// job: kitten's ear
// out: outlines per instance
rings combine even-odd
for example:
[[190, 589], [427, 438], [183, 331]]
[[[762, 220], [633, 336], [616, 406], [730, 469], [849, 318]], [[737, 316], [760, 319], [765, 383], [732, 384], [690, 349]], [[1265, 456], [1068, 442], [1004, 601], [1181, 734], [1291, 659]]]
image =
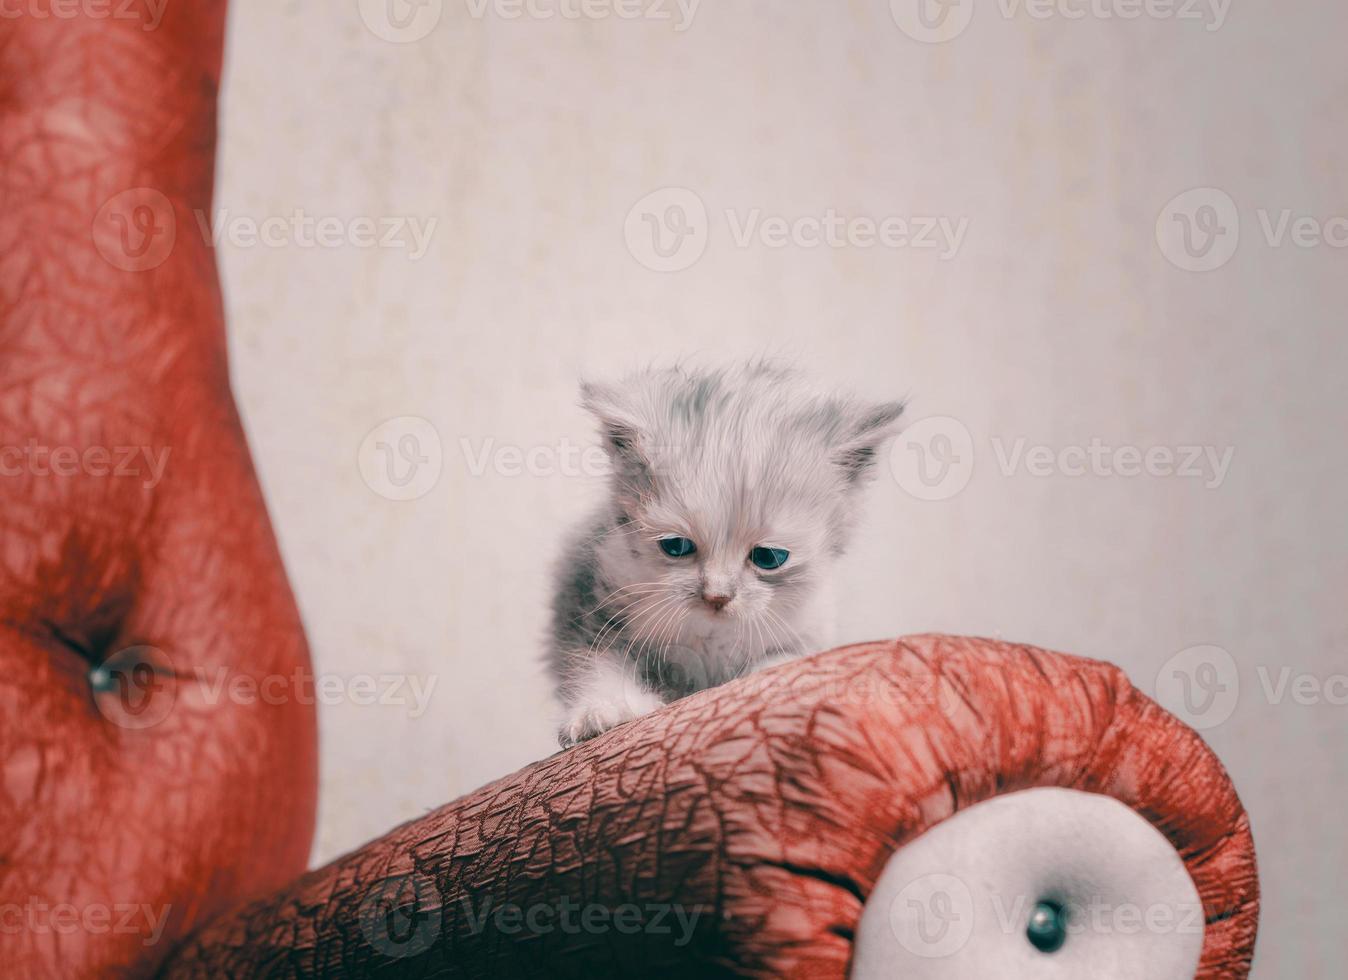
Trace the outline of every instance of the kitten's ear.
[[843, 469], [849, 484], [858, 484], [876, 462], [878, 453], [882, 446], [897, 434], [900, 428], [900, 418], [906, 406], [902, 401], [870, 405], [862, 405], [852, 416], [846, 438], [834, 451], [833, 459]]
[[620, 473], [632, 476], [645, 471], [649, 463], [642, 446], [642, 431], [640, 421], [616, 389], [607, 385], [586, 382], [581, 385], [581, 405], [598, 420], [605, 449]]

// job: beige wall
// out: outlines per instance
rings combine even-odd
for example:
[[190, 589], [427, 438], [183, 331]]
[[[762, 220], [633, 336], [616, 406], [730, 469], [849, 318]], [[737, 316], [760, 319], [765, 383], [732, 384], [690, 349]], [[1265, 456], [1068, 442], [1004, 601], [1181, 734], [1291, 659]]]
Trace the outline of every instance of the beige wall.
[[[1331, 976], [1341, 965], [1348, 559], [1343, 442], [1347, 249], [1269, 239], [1259, 215], [1348, 216], [1342, 3], [1197, 5], [1195, 19], [1003, 16], [1011, 0], [976, 2], [971, 23], [942, 44], [917, 41], [909, 0], [818, 3], [705, 0], [685, 30], [674, 20], [508, 18], [475, 0], [429, 0], [406, 43], [393, 43], [382, 0], [233, 2], [219, 203], [236, 388], [321, 673], [405, 674], [436, 685], [424, 713], [414, 703], [369, 705], [357, 688], [324, 709], [320, 861], [553, 750], [547, 684], [537, 661], [557, 536], [600, 490], [594, 477], [510, 473], [510, 459], [477, 475], [460, 442], [548, 450], [591, 442], [574, 398], [576, 379], [688, 354], [712, 361], [765, 351], [797, 356], [825, 378], [878, 395], [911, 394], [913, 418], [948, 417], [912, 430], [928, 451], [963, 450], [943, 485], [916, 483], [911, 438], [882, 475], [841, 591], [847, 640], [931, 630], [997, 635], [1112, 660], [1173, 704], [1181, 667], [1226, 689], [1196, 720], [1227, 763], [1253, 815], [1267, 901], [1256, 976]], [[957, 250], [908, 247], [840, 245], [735, 240], [757, 208], [762, 218], [941, 218], [966, 230]], [[1018, 441], [1060, 449], [1099, 444], [1153, 451], [1152, 474], [1005, 473]], [[328, 248], [273, 226], [274, 246], [250, 244], [244, 220], [291, 216], [298, 207], [358, 241]], [[436, 222], [427, 249], [362, 247], [360, 223], [401, 216]], [[1226, 229], [1205, 257], [1187, 257], [1167, 202], [1193, 187], [1218, 188], [1174, 205]], [[682, 204], [693, 232], [660, 273], [643, 214]], [[1223, 479], [1162, 474], [1158, 446], [1233, 451]], [[405, 489], [386, 482], [379, 440], [398, 448], [410, 434], [427, 461]], [[1328, 687], [1281, 692], [1282, 667]], [[384, 419], [424, 418], [375, 433]]]

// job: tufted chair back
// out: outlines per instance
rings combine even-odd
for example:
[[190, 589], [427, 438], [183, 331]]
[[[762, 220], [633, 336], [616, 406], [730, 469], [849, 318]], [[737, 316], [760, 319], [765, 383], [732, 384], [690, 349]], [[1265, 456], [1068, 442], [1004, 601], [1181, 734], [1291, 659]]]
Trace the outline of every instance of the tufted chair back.
[[316, 796], [316, 734], [306, 644], [230, 392], [216, 260], [197, 218], [210, 212], [225, 2], [215, 1], [82, 7], [29, 0], [0, 22], [0, 764], [0, 940], [7, 975], [98, 976], [151, 973], [179, 938], [221, 910], [273, 889], [304, 868], [311, 842]]

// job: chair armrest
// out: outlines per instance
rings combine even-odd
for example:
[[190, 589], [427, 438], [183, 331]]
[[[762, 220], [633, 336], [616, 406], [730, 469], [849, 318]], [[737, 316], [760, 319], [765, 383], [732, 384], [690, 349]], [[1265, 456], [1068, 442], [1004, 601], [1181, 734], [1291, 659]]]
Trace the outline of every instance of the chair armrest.
[[507, 777], [300, 878], [282, 892], [205, 927], [176, 957], [170, 976], [312, 976], [331, 971], [448, 976], [647, 976], [844, 977], [852, 959], [854, 934], [866, 900], [891, 855], [928, 829], [983, 800], [1033, 787], [1062, 787], [1114, 797], [1153, 824], [1173, 846], [1191, 876], [1206, 913], [1199, 977], [1243, 977], [1251, 957], [1258, 910], [1257, 878], [1248, 821], [1224, 770], [1199, 737], [1133, 688], [1118, 668], [995, 641], [923, 636], [841, 649], [706, 691]]

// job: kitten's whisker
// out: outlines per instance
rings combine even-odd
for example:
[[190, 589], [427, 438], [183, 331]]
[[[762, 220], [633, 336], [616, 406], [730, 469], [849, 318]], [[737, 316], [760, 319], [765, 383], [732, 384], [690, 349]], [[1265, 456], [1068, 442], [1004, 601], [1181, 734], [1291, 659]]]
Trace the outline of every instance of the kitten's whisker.
[[[653, 594], [644, 596], [625, 606], [620, 614], [609, 618], [595, 636], [590, 645], [590, 651], [597, 656], [609, 652], [626, 627], [641, 616], [640, 606], [644, 603], [655, 602], [657, 606], [666, 599], [660, 597], [669, 590], [656, 590]], [[610, 641], [608, 646], [601, 650], [596, 650], [606, 635]], [[635, 610], [629, 617], [628, 610]]]
[[[677, 613], [680, 596], [676, 593], [667, 597], [646, 613], [646, 620], [638, 630], [636, 635], [624, 654], [624, 669], [628, 660], [632, 659], [634, 670], [641, 671], [642, 657], [645, 656], [658, 629], [668, 615]], [[644, 631], [646, 634], [645, 639], [641, 638]]]
[[589, 649], [591, 653], [595, 652], [606, 635], [612, 631], [621, 630], [624, 624], [624, 619], [620, 616], [612, 616], [607, 618], [601, 627], [592, 638], [589, 645]]
[[685, 602], [681, 601], [673, 605], [670, 615], [666, 616], [655, 636], [652, 648], [661, 652], [662, 657], [674, 638], [677, 627], [687, 613], [688, 608]]
[[788, 632], [792, 639], [793, 647], [792, 654], [802, 656], [815, 652], [802, 634], [779, 614], [775, 614], [777, 619]]
[[598, 601], [596, 605], [600, 605], [617, 595], [633, 590], [652, 588], [663, 588], [668, 587], [658, 581], [650, 581], [648, 582], [635, 582], [626, 584], [614, 589]]
[[666, 622], [662, 627], [654, 646], [659, 650], [667, 650], [677, 634], [678, 629], [688, 612], [688, 607], [682, 603], [674, 606], [673, 615], [667, 618]]
[[771, 635], [773, 647], [780, 653], [789, 653], [792, 647], [789, 636], [779, 627], [783, 625], [778, 617], [769, 609], [765, 608], [763, 612], [763, 620], [765, 628]]
[[770, 621], [764, 615], [760, 615], [755, 618], [762, 630], [764, 637], [764, 642], [762, 651], [759, 660], [766, 659], [772, 649], [776, 648], [779, 642], [779, 638], [776, 634]]
[[596, 612], [608, 603], [623, 593], [641, 594], [645, 592], [662, 591], [669, 587], [659, 582], [641, 582], [622, 586], [612, 591], [592, 607], [583, 611], [575, 618], [579, 619]]
[[655, 617], [663, 614], [663, 610], [674, 603], [680, 598], [676, 591], [669, 590], [661, 598], [648, 608], [640, 611], [632, 617], [630, 621], [636, 628], [630, 638], [627, 649], [630, 653], [642, 639], [650, 628]]
[[751, 659], [747, 646], [752, 642], [749, 627], [749, 619], [743, 617], [738, 620], [736, 636], [732, 652], [743, 664], [748, 664]]
[[635, 522], [630, 522], [625, 524], [616, 526], [605, 526], [592, 534], [580, 539], [576, 543], [582, 545], [592, 545], [609, 535], [622, 534], [630, 534], [649, 529], [643, 525], [639, 525]]
[[682, 597], [676, 594], [669, 599], [657, 618], [654, 609], [649, 615], [651, 622], [646, 637], [637, 651], [638, 663], [640, 658], [652, 647], [652, 643], [663, 627], [664, 622], [672, 615], [676, 615], [679, 609], [679, 601]]
[[644, 619], [653, 614], [671, 599], [670, 594], [662, 591], [645, 596], [625, 606], [621, 614], [612, 618], [605, 628], [609, 633], [610, 642], [606, 650], [610, 650], [619, 642], [627, 631], [632, 630], [627, 642], [628, 647], [640, 635]]
[[[667, 646], [676, 636], [684, 621], [689, 614], [689, 609], [685, 606], [681, 606], [678, 610], [669, 627], [669, 635], [665, 642]], [[683, 693], [692, 693], [685, 690]]]
[[757, 656], [753, 656], [753, 651], [756, 647], [760, 651], [763, 649], [764, 643], [758, 622], [757, 617], [751, 617], [748, 622], [749, 624], [749, 641], [746, 647], [746, 662], [751, 662], [761, 659], [761, 653]]
[[803, 637], [785, 618], [768, 608], [766, 612], [787, 631], [792, 640], [795, 652], [801, 655], [816, 652], [809, 649]]
[[616, 590], [593, 608], [577, 614], [572, 620], [573, 626], [580, 627], [584, 624], [585, 619], [613, 601], [619, 594], [631, 589], [630, 594], [622, 596], [622, 602], [604, 618], [604, 622], [589, 645], [592, 652], [601, 637], [612, 628], [620, 628], [629, 611], [646, 599], [668, 591], [668, 588], [657, 583], [635, 583]]

